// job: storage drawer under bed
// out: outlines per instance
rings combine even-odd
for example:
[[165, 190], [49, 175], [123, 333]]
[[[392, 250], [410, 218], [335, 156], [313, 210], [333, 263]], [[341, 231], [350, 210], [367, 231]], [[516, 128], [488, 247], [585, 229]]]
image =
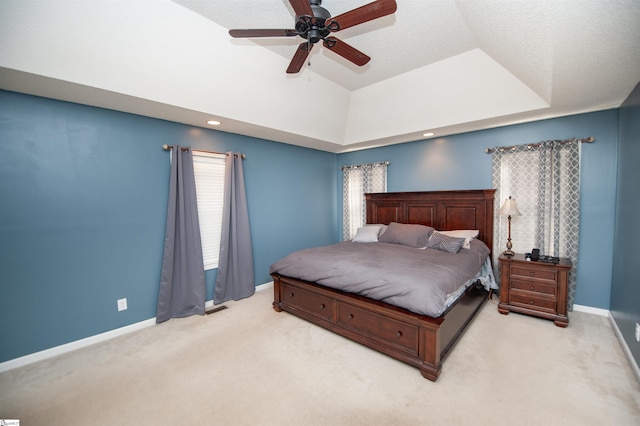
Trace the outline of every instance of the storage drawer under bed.
[[297, 308], [307, 313], [335, 323], [335, 300], [329, 297], [291, 285], [285, 282], [282, 286], [282, 303], [292, 308]]
[[352, 330], [364, 337], [386, 345], [390, 345], [414, 355], [418, 355], [418, 327], [398, 320], [370, 312], [350, 304], [342, 302], [338, 302], [337, 308], [337, 323], [346, 329]]

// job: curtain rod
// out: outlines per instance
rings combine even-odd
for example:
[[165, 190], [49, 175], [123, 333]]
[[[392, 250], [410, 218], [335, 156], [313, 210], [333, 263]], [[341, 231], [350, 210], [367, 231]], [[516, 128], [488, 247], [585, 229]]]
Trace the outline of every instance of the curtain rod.
[[[202, 152], [206, 153], [222, 155], [229, 155], [226, 153], [216, 152], [212, 151], [200, 150], [196, 150], [192, 149], [192, 151]], [[161, 147], [165, 150], [170, 150], [174, 148], [173, 146], [166, 144], [165, 144]], [[242, 159], [243, 159], [247, 158], [245, 154], [240, 154]], [[188, 151], [189, 148], [181, 148], [182, 151]]]
[[579, 139], [574, 138], [562, 140], [544, 141], [536, 143], [519, 145], [513, 146], [508, 146], [492, 148], [486, 148], [485, 151], [487, 153], [492, 153], [496, 150], [504, 151], [505, 150], [512, 150], [517, 148], [520, 146], [526, 146], [527, 148], [536, 147], [540, 146], [543, 142], [554, 142], [562, 144], [566, 143], [577, 142], [583, 143], [584, 142], [589, 143], [593, 143], [595, 140], [595, 138], [591, 136], [590, 137]]
[[355, 168], [359, 168], [364, 166], [381, 165], [388, 165], [391, 163], [388, 161], [384, 161], [382, 162], [370, 163], [357, 165], [343, 166], [342, 165], [341, 170], [351, 169]]

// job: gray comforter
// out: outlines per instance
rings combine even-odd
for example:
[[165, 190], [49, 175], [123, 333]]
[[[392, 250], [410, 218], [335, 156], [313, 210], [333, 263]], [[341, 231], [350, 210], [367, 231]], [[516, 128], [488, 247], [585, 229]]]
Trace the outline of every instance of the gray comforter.
[[317, 283], [329, 287], [379, 300], [421, 314], [437, 317], [445, 310], [447, 297], [477, 275], [489, 253], [488, 247], [479, 240], [472, 240], [470, 249], [461, 249], [458, 253], [453, 254], [433, 249], [418, 249], [402, 245], [378, 242], [374, 243], [344, 242], [327, 246], [307, 249], [295, 252], [271, 265], [270, 272]]

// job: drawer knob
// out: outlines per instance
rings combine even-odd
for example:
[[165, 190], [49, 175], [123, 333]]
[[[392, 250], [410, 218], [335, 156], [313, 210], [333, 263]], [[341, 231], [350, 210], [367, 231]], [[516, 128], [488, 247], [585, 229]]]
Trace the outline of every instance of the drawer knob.
[[294, 293], [292, 292], [288, 295], [291, 297], [295, 296], [294, 295]]
[[532, 305], [534, 304], [534, 301], [532, 300], [531, 299], [529, 303]]
[[350, 320], [354, 318], [354, 315], [353, 314], [349, 314], [348, 316], [348, 320], [349, 318]]
[[324, 303], [320, 305], [321, 310], [322, 309], [325, 309], [326, 305]]
[[534, 277], [534, 273], [532, 270], [530, 273], [531, 278], [532, 277]]
[[402, 331], [398, 331], [396, 334], [397, 337], [402, 337], [403, 333], [402, 335]]
[[534, 290], [534, 286], [530, 286], [530, 290], [534, 291], [532, 290]]

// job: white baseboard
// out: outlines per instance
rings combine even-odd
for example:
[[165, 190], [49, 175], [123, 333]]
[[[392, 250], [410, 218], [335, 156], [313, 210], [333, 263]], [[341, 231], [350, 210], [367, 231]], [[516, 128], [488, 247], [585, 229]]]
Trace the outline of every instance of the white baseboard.
[[622, 348], [639, 383], [640, 381], [640, 369], [630, 349], [619, 328], [615, 320], [611, 314], [608, 315], [611, 325]]
[[0, 373], [50, 358], [79, 349], [98, 343], [106, 341], [156, 324], [155, 318], [151, 318], [140, 322], [99, 334], [75, 341], [48, 349], [0, 363]]
[[589, 306], [577, 305], [574, 304], [573, 309], [575, 311], [582, 312], [608, 317], [610, 314], [609, 310], [605, 309], [590, 307]]
[[[273, 281], [256, 286], [256, 292], [259, 292], [273, 287]], [[213, 300], [210, 300], [205, 303], [205, 310], [214, 306]], [[230, 301], [226, 302], [223, 303], [230, 304], [230, 305], [238, 302], [240, 301]]]
[[[31, 354], [0, 363], [0, 373], [4, 372], [53, 357], [118, 337], [156, 324], [156, 318], [151, 318], [146, 320], [123, 327], [58, 346]], [[274, 286], [272, 281], [267, 283], [256, 286], [256, 292], [268, 289]], [[213, 300], [205, 302], [205, 308], [213, 306]]]
[[256, 292], [261, 291], [272, 288], [274, 284], [272, 280], [271, 282], [269, 282], [256, 286]]

